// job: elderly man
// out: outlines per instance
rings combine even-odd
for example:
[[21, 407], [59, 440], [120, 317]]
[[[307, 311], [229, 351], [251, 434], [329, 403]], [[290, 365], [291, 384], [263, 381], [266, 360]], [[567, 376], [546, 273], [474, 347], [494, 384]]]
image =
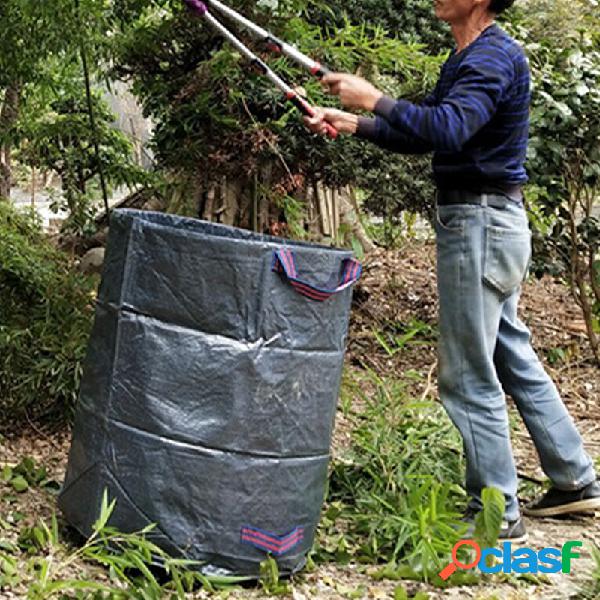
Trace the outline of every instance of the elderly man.
[[438, 192], [436, 232], [440, 338], [439, 345], [439, 391], [446, 410], [463, 437], [466, 459], [466, 486], [470, 501], [464, 520], [472, 521], [481, 507], [481, 489], [491, 485], [503, 491], [507, 504], [500, 539], [524, 542], [526, 534], [517, 499], [517, 475], [511, 448], [505, 394], [512, 396], [534, 441], [543, 467], [553, 486], [542, 498], [525, 508], [526, 515], [551, 516], [600, 509], [600, 485], [581, 438], [556, 389], [532, 349], [528, 328], [517, 318], [517, 304], [530, 257], [530, 235], [520, 187], [528, 180], [524, 166], [528, 139], [530, 88], [529, 68], [522, 48], [495, 23], [495, 17], [513, 4], [514, 0], [435, 0], [436, 16], [449, 23], [457, 46], [444, 65], [435, 90], [420, 105], [387, 97], [365, 80], [352, 75], [331, 73], [322, 82], [347, 107], [376, 113], [373, 119], [333, 109], [320, 109], [314, 118], [305, 118], [306, 126], [323, 135], [326, 120], [343, 133], [353, 134], [397, 153], [433, 153], [433, 169]]

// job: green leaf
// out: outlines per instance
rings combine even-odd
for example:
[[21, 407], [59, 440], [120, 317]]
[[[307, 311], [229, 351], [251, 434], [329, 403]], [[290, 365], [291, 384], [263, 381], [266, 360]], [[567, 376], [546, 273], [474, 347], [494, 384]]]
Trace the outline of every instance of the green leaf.
[[32, 457], [26, 456], [21, 461], [15, 468], [15, 472], [21, 474], [29, 480], [31, 478], [33, 483], [35, 467], [35, 463]]
[[96, 522], [94, 523], [93, 528], [94, 531], [99, 532], [105, 528], [108, 521], [116, 505], [116, 499], [113, 499], [109, 504], [108, 499], [108, 490], [104, 489], [103, 495], [101, 500], [100, 515]]
[[355, 255], [358, 260], [364, 260], [365, 253], [362, 245], [359, 239], [354, 235], [351, 239], [351, 243], [352, 249]]
[[216, 586], [229, 586], [252, 580], [252, 577], [241, 576], [209, 575], [204, 576], [207, 581]]
[[482, 500], [483, 508], [476, 516], [474, 537], [476, 541], [485, 547], [492, 547], [496, 545], [502, 524], [505, 508], [505, 501], [504, 494], [496, 488], [491, 487], [482, 489]]
[[32, 532], [35, 541], [40, 548], [43, 548], [46, 544], [48, 540], [45, 530], [41, 527], [34, 527]]
[[284, 582], [280, 582], [279, 568], [275, 559], [270, 554], [260, 564], [260, 576], [259, 580], [261, 585], [266, 593], [276, 595], [281, 595], [289, 592], [289, 586]]
[[408, 594], [406, 590], [403, 585], [399, 585], [394, 588], [394, 600], [408, 600]]
[[29, 483], [22, 475], [18, 475], [11, 480], [10, 483], [14, 490], [19, 493], [25, 492], [29, 487]]
[[17, 566], [18, 563], [16, 558], [6, 555], [0, 554], [0, 570], [4, 573], [9, 576], [15, 575], [18, 571]]
[[8, 482], [12, 479], [13, 475], [13, 470], [9, 465], [5, 465], [2, 470], [2, 472], [1, 476], [3, 481]]
[[0, 540], [0, 550], [2, 550], [6, 551], [10, 553], [14, 553], [18, 551], [18, 548], [11, 542], [7, 540], [1, 539]]
[[53, 513], [51, 518], [51, 522], [50, 539], [53, 545], [57, 545], [59, 542], [58, 524], [55, 512]]
[[107, 586], [96, 582], [85, 580], [80, 580], [68, 579], [66, 580], [62, 580], [51, 583], [44, 587], [44, 591], [47, 595], [43, 597], [49, 597], [49, 594], [59, 591], [84, 590], [93, 590], [106, 592], [110, 593], [116, 591]]

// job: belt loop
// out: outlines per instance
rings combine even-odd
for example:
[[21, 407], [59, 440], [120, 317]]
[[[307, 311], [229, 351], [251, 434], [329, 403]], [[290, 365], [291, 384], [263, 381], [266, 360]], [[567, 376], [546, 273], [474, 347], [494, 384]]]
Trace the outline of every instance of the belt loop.
[[481, 196], [481, 206], [483, 207], [487, 207], [488, 205], [488, 195], [487, 193], [483, 193]]

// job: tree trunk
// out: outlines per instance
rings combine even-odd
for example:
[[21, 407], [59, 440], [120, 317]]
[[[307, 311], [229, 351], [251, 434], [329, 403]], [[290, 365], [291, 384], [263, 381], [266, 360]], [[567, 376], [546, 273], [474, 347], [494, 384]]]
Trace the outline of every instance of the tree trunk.
[[35, 166], [33, 166], [31, 172], [31, 209], [35, 209], [36, 187], [36, 171]]
[[[595, 360], [600, 366], [600, 340], [594, 328], [593, 299], [589, 294], [594, 291], [591, 281], [595, 275], [594, 270], [588, 272], [586, 260], [580, 253], [580, 240], [578, 228], [577, 211], [580, 197], [583, 192], [582, 187], [571, 192], [569, 200], [569, 223], [571, 263], [570, 286], [572, 293], [583, 315], [590, 345]], [[587, 281], [589, 275], [591, 282]], [[592, 250], [594, 256], [596, 251]]]
[[11, 157], [12, 145], [9, 139], [9, 135], [18, 118], [19, 113], [20, 95], [20, 85], [13, 83], [6, 89], [4, 99], [0, 113], [0, 137], [5, 139], [0, 145], [0, 198], [8, 199], [10, 196], [12, 177], [12, 170]]
[[356, 194], [353, 188], [348, 187], [342, 190], [340, 197], [341, 202], [340, 211], [340, 219], [341, 223], [348, 225], [352, 233], [360, 243], [365, 252], [373, 251], [376, 247], [366, 232], [360, 220], [358, 202], [356, 198]]

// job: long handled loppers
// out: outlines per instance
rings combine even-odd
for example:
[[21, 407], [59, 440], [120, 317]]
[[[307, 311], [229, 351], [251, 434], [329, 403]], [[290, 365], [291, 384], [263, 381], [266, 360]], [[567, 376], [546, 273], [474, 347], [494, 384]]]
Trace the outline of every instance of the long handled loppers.
[[[304, 114], [311, 117], [315, 115], [315, 109], [280, 77], [263, 61], [247, 47], [209, 11], [206, 3], [200, 0], [183, 0], [196, 14], [201, 16], [239, 51], [278, 88], [282, 91], [288, 101]], [[273, 51], [286, 55], [310, 71], [315, 77], [322, 78], [328, 70], [292, 46], [272, 35], [264, 29], [223, 4], [218, 0], [207, 0], [210, 5], [248, 30], [256, 37], [267, 44], [267, 47]], [[338, 134], [337, 130], [331, 125], [327, 123], [327, 136], [334, 140]]]

